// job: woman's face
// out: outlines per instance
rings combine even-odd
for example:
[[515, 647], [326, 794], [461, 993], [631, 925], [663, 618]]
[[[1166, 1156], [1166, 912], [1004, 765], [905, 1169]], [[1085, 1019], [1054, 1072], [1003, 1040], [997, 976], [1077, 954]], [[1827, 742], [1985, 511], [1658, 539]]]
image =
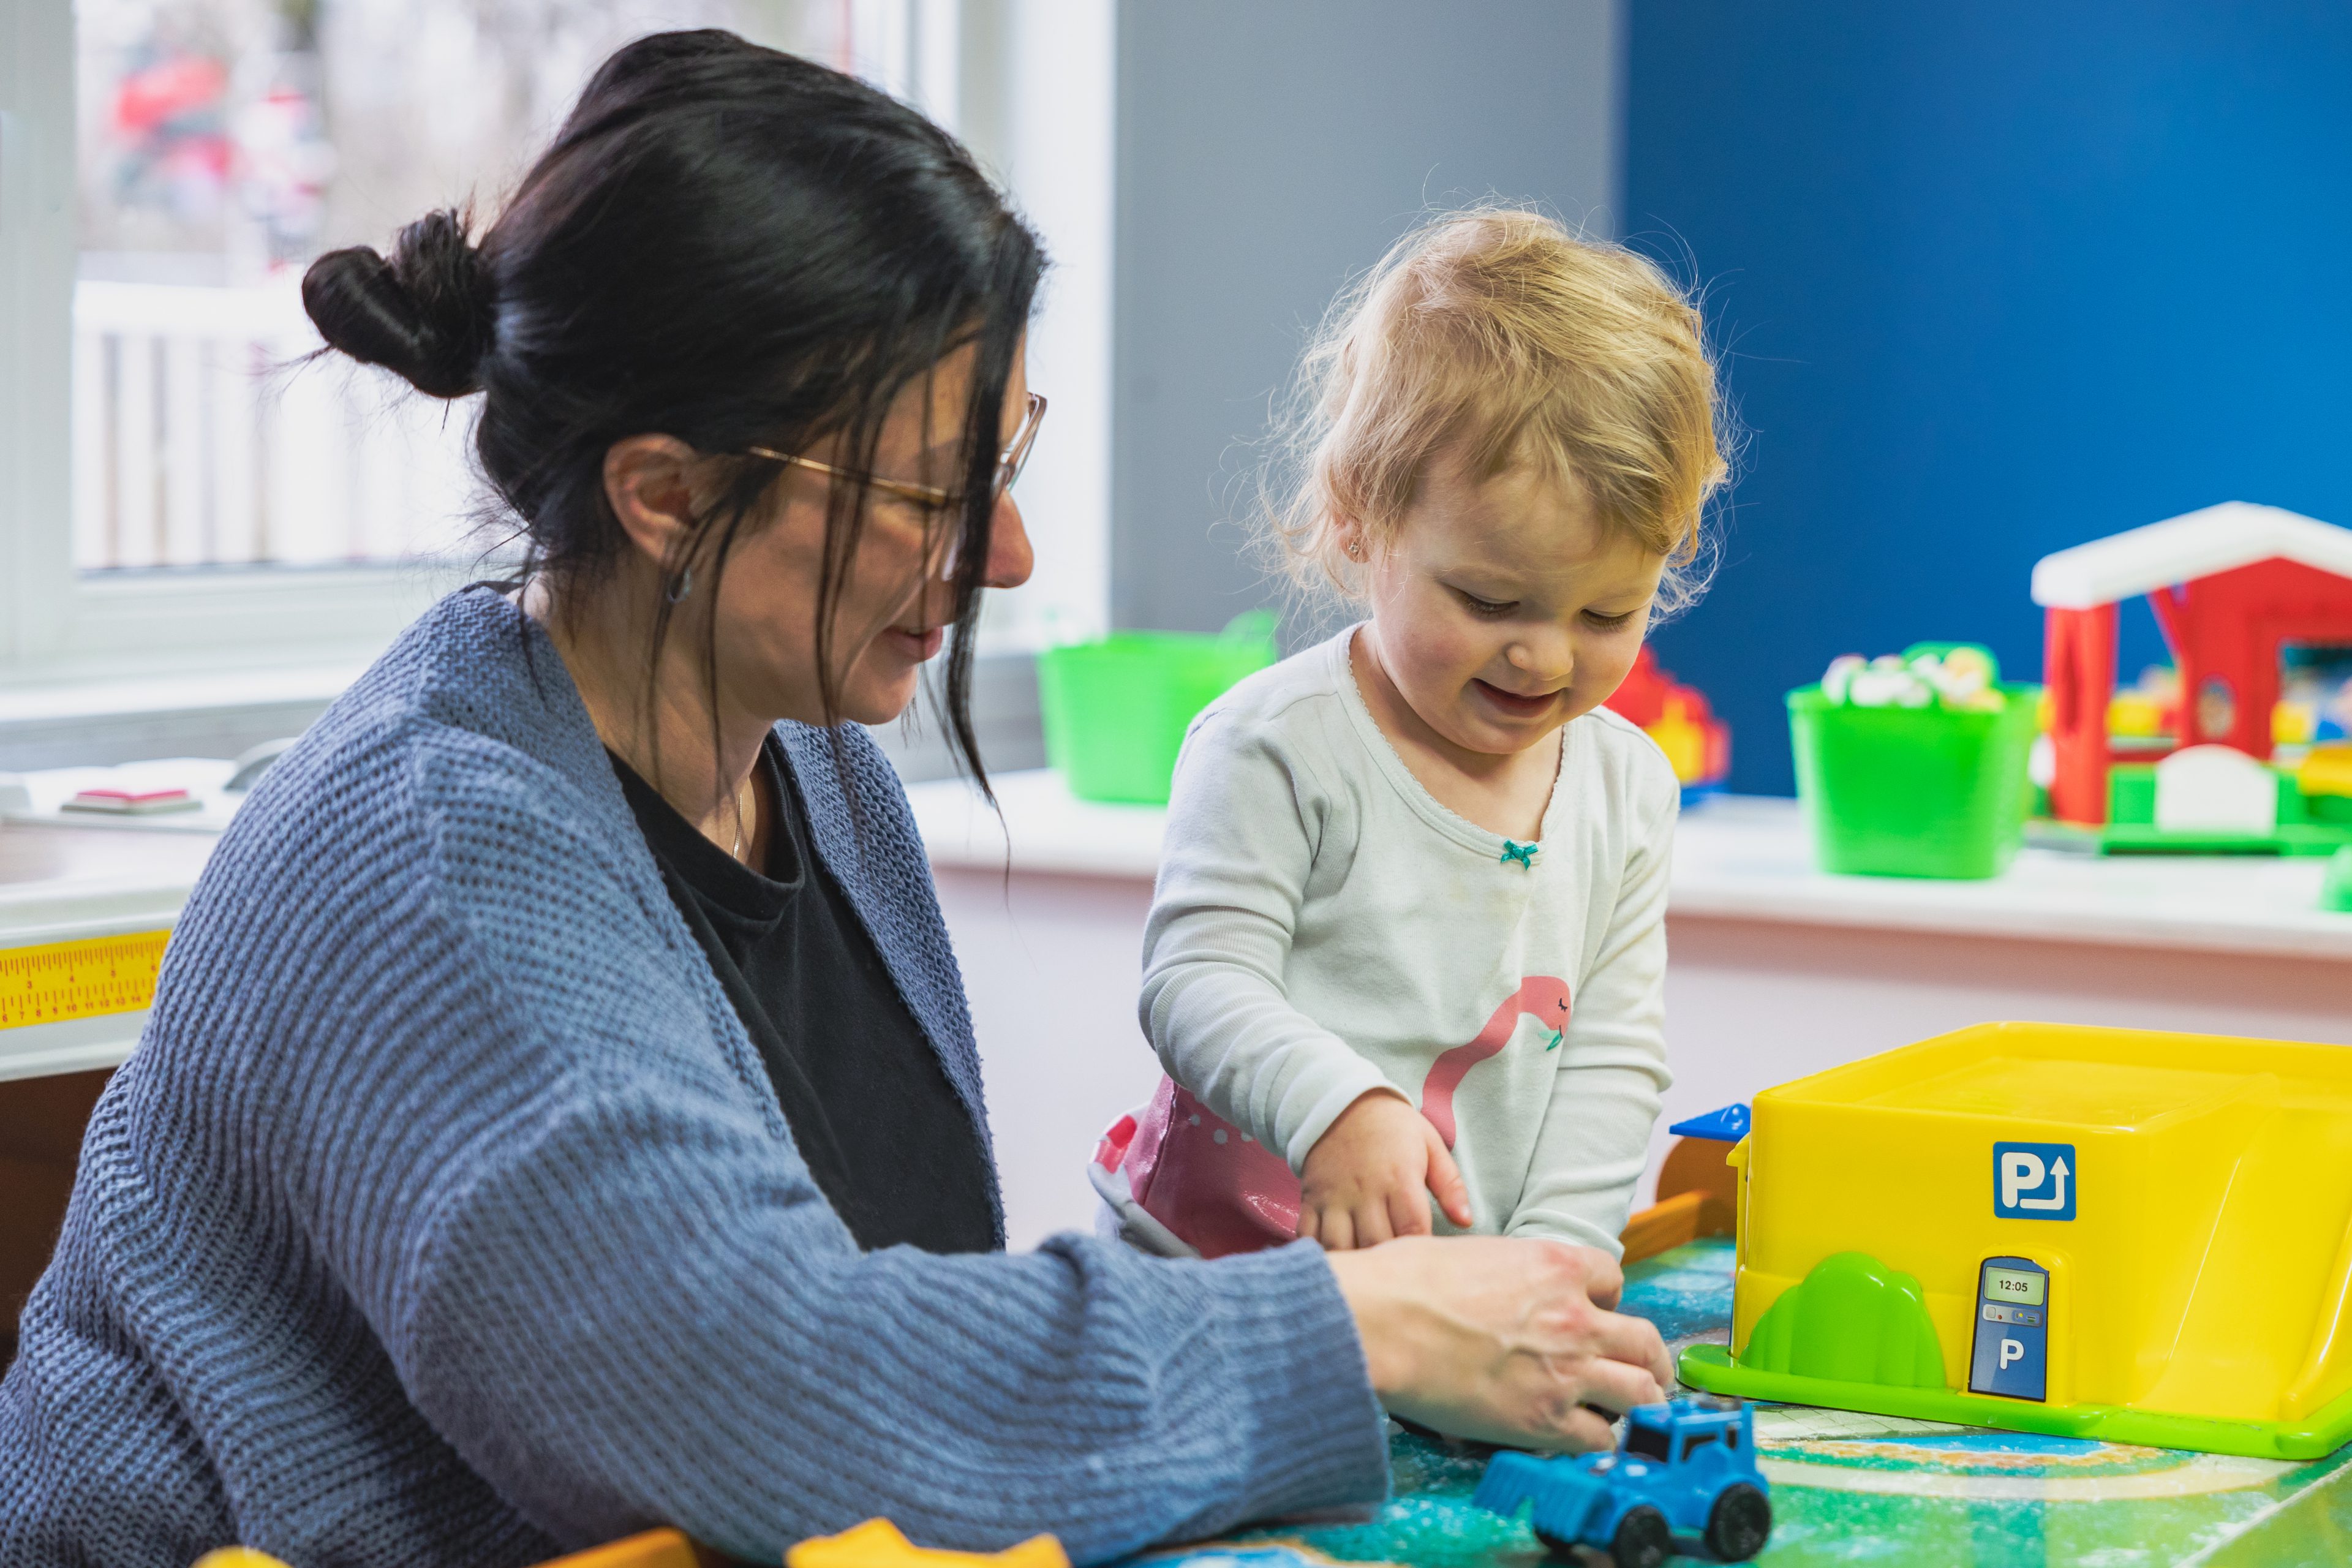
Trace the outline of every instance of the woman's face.
[[[831, 477], [793, 465], [776, 481], [767, 514], [740, 534], [721, 575], [716, 608], [717, 677], [722, 708], [815, 723], [831, 717], [875, 725], [898, 718], [916, 696], [921, 666], [938, 653], [954, 613], [951, 541], [961, 517], [877, 489], [870, 490], [856, 547], [845, 563], [831, 611], [830, 659], [837, 682], [835, 709], [825, 713], [816, 638]], [[879, 435], [870, 471], [877, 479], [947, 489], [960, 488], [964, 469], [959, 447], [976, 353], [970, 346], [946, 358], [927, 380], [914, 384], [892, 404]], [[1008, 494], [995, 502], [984, 579], [990, 587], [1016, 587], [1030, 575], [1034, 556], [1018, 507]], [[1006, 391], [1000, 448], [1016, 435], [1026, 406], [1025, 354], [1017, 354]], [[827, 441], [800, 455], [845, 467], [850, 460]]]

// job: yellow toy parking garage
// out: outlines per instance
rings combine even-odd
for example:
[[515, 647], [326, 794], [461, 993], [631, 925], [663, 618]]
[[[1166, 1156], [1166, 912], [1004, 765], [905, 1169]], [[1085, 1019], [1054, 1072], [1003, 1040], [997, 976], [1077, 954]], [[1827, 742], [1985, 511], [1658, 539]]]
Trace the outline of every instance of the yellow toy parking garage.
[[1732, 1345], [1692, 1345], [1682, 1357], [1685, 1380], [1710, 1392], [2033, 1432], [2278, 1458], [2313, 1458], [2352, 1438], [2352, 1057], [2340, 1047], [2034, 1024], [1994, 1024], [1966, 1029], [1801, 1079], [1756, 1097], [1751, 1132], [1729, 1155], [1740, 1176]]

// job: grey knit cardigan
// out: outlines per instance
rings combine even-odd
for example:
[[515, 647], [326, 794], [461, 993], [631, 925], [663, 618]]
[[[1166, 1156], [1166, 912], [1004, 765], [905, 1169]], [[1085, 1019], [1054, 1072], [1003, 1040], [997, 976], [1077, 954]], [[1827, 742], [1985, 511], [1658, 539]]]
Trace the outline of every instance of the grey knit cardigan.
[[[1378, 1500], [1389, 1482], [1381, 1422], [1347, 1308], [1312, 1244], [1214, 1264], [1160, 1261], [1071, 1236], [1024, 1256], [861, 1252], [810, 1178], [754, 1048], [667, 892], [563, 664], [542, 632], [497, 595], [477, 588], [431, 609], [273, 768], [221, 840], [171, 941], [151, 1024], [98, 1105], [57, 1256], [24, 1310], [20, 1354], [0, 1387], [0, 1563], [184, 1568], [206, 1548], [243, 1542], [304, 1567], [522, 1564], [665, 1522], [733, 1554], [774, 1564], [789, 1542], [884, 1514], [925, 1543], [984, 1549], [1051, 1530], [1084, 1562], [1276, 1513]], [[961, 981], [899, 782], [869, 738], [786, 724], [781, 732], [826, 865], [845, 889], [984, 1138], [979, 1068]]]

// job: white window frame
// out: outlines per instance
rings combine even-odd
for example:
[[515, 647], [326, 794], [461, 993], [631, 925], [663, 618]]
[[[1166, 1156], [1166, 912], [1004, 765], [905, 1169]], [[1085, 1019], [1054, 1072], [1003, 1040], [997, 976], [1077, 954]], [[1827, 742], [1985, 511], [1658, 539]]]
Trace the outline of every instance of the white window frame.
[[460, 567], [381, 566], [163, 569], [82, 574], [73, 562], [71, 474], [71, 342], [77, 251], [75, 216], [74, 19], [71, 0], [9, 0], [0, 66], [0, 689], [120, 679], [164, 669], [178, 678], [217, 674], [225, 692], [246, 672], [314, 666], [326, 689], [381, 648], [436, 595], [464, 576]]
[[[73, 0], [8, 0], [0, 22], [0, 725], [5, 725], [8, 692], [89, 682], [123, 683], [168, 673], [175, 689], [203, 692], [208, 677], [233, 701], [241, 679], [266, 670], [280, 690], [289, 671], [312, 668], [328, 696], [438, 595], [471, 575], [463, 565], [182, 567], [81, 574], [72, 557], [72, 318], [77, 262]], [[953, 127], [962, 121], [980, 157], [1021, 195], [1059, 262], [1032, 351], [1037, 385], [1053, 395], [1052, 462], [1036, 466], [1023, 486], [1041, 549], [1040, 582], [990, 609], [992, 647], [1009, 655], [1103, 629], [1108, 621], [1113, 0], [856, 0], [890, 56], [875, 76]], [[1067, 89], [1074, 60], [1100, 89], [1074, 94]]]
[[1100, 635], [1109, 628], [1113, 272], [1117, 59], [1117, 0], [854, 0], [860, 73], [956, 133], [1040, 235], [1051, 262], [1028, 342], [1029, 384], [1053, 401], [1042, 457], [1024, 476], [1019, 497], [1036, 550], [1037, 566], [1028, 587], [992, 594], [985, 604], [982, 646], [985, 657], [1023, 658], [1046, 646]]
[[[1053, 401], [1036, 457], [1017, 493], [1036, 550], [1036, 569], [1029, 587], [990, 596], [983, 647], [1020, 653], [1103, 634], [1110, 625], [1114, 266], [1117, 120], [1117, 5], [1114, 0], [962, 0], [957, 56], [962, 67], [951, 125], [1040, 234], [1051, 262], [1028, 342], [1029, 383]], [[923, 6], [952, 6], [954, 0], [918, 0]]]
[[69, 444], [70, 296], [75, 264], [73, 222], [73, 26], [70, 0], [16, 0], [5, 12], [7, 35], [0, 54], [0, 665], [14, 670], [55, 647], [72, 614], [58, 592], [70, 575]]

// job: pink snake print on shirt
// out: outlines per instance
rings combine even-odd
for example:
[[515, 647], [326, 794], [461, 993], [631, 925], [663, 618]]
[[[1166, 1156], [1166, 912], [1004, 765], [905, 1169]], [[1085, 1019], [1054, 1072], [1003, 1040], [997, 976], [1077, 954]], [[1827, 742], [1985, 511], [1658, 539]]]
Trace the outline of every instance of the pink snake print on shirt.
[[1444, 1052], [1436, 1059], [1424, 1081], [1421, 1109], [1450, 1151], [1454, 1146], [1456, 1132], [1453, 1097], [1471, 1068], [1500, 1052], [1514, 1032], [1520, 1013], [1535, 1016], [1538, 1023], [1563, 1033], [1570, 1015], [1570, 992], [1566, 982], [1549, 976], [1525, 977], [1518, 990], [1498, 1007], [1475, 1038]]

